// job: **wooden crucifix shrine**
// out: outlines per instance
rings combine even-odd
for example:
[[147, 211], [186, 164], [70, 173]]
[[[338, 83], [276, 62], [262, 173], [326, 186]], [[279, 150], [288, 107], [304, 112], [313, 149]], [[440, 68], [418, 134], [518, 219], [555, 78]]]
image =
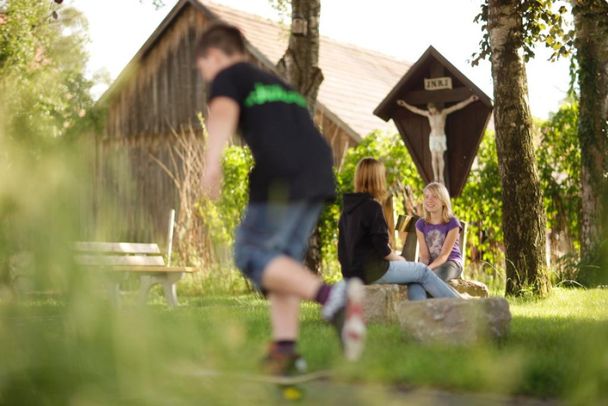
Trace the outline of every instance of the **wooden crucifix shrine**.
[[386, 121], [393, 120], [425, 183], [440, 181], [446, 185], [453, 198], [461, 193], [492, 111], [491, 99], [431, 46], [407, 72], [374, 111], [374, 114]]

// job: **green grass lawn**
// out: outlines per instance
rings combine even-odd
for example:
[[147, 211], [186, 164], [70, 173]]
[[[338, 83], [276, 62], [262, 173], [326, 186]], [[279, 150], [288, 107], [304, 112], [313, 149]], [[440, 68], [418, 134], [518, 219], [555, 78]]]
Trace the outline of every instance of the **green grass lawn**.
[[[159, 303], [144, 308], [128, 305], [117, 311], [92, 295], [83, 293], [66, 301], [41, 300], [19, 305], [4, 304], [0, 305], [0, 404], [230, 404], [268, 401], [268, 387], [232, 380], [191, 377], [191, 371], [206, 369], [253, 373], [267, 345], [269, 330], [266, 302], [253, 295], [182, 298], [183, 305], [172, 312]], [[349, 396], [379, 384], [389, 387], [433, 387], [458, 393], [475, 392], [558, 398], [574, 403], [591, 404], [608, 399], [608, 290], [582, 290], [554, 289], [550, 298], [536, 301], [510, 300], [513, 318], [509, 337], [500, 343], [488, 343], [474, 347], [450, 347], [425, 345], [404, 340], [396, 326], [370, 325], [367, 349], [361, 361], [351, 364], [343, 361], [334, 331], [319, 320], [318, 307], [308, 304], [302, 307], [302, 328], [299, 349], [305, 356], [311, 369], [333, 369], [336, 383], [352, 385]]]

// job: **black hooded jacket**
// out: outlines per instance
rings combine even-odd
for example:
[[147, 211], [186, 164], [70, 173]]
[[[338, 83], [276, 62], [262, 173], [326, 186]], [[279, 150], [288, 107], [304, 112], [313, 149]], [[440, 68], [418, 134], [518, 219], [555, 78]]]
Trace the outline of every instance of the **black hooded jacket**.
[[344, 202], [339, 224], [338, 256], [344, 278], [355, 277], [361, 278], [367, 284], [374, 282], [385, 274], [389, 265], [389, 261], [384, 259], [391, 252], [388, 236], [388, 228], [381, 205], [367, 193], [350, 193], [344, 195]]

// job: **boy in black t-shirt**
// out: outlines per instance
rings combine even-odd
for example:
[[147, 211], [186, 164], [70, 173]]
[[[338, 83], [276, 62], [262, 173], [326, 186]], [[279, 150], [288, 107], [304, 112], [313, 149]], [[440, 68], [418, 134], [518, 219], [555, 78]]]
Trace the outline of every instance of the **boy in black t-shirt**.
[[309, 237], [315, 226], [325, 201], [334, 197], [335, 191], [332, 169], [331, 150], [312, 122], [304, 98], [276, 76], [247, 63], [244, 37], [236, 27], [217, 23], [203, 34], [196, 48], [197, 66], [204, 80], [209, 83], [207, 128], [210, 136], [205, 150], [204, 193], [211, 198], [217, 198], [220, 192], [223, 150], [231, 136], [238, 130], [251, 150], [255, 163], [249, 178], [249, 201], [244, 218], [237, 232], [235, 246], [235, 261], [240, 270], [260, 289], [266, 292], [269, 298], [273, 340], [265, 363], [268, 371], [277, 374], [301, 373], [304, 365], [295, 350], [299, 324], [300, 300], [313, 300], [321, 304], [323, 317], [338, 328], [346, 358], [356, 360], [362, 352], [365, 334], [362, 312], [363, 289], [360, 280], [354, 279], [329, 286], [302, 264]]

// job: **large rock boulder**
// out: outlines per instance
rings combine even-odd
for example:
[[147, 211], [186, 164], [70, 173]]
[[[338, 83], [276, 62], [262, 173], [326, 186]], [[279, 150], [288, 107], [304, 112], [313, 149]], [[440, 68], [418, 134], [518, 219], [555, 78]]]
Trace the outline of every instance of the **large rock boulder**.
[[473, 344], [485, 340], [505, 337], [508, 333], [511, 316], [508, 303], [504, 298], [493, 297], [485, 299], [474, 300], [452, 299], [431, 299], [420, 301], [402, 301], [395, 306], [397, 320], [404, 335], [422, 342], [436, 342], [461, 345]]
[[400, 285], [369, 285], [364, 287], [365, 291], [364, 310], [364, 314], [365, 318], [368, 323], [390, 323], [397, 321], [395, 311], [396, 305], [403, 301], [407, 301], [407, 287]]
[[489, 292], [488, 288], [484, 283], [477, 281], [472, 280], [456, 279], [448, 280], [448, 284], [461, 293], [466, 293], [472, 296], [485, 298], [489, 296]]

